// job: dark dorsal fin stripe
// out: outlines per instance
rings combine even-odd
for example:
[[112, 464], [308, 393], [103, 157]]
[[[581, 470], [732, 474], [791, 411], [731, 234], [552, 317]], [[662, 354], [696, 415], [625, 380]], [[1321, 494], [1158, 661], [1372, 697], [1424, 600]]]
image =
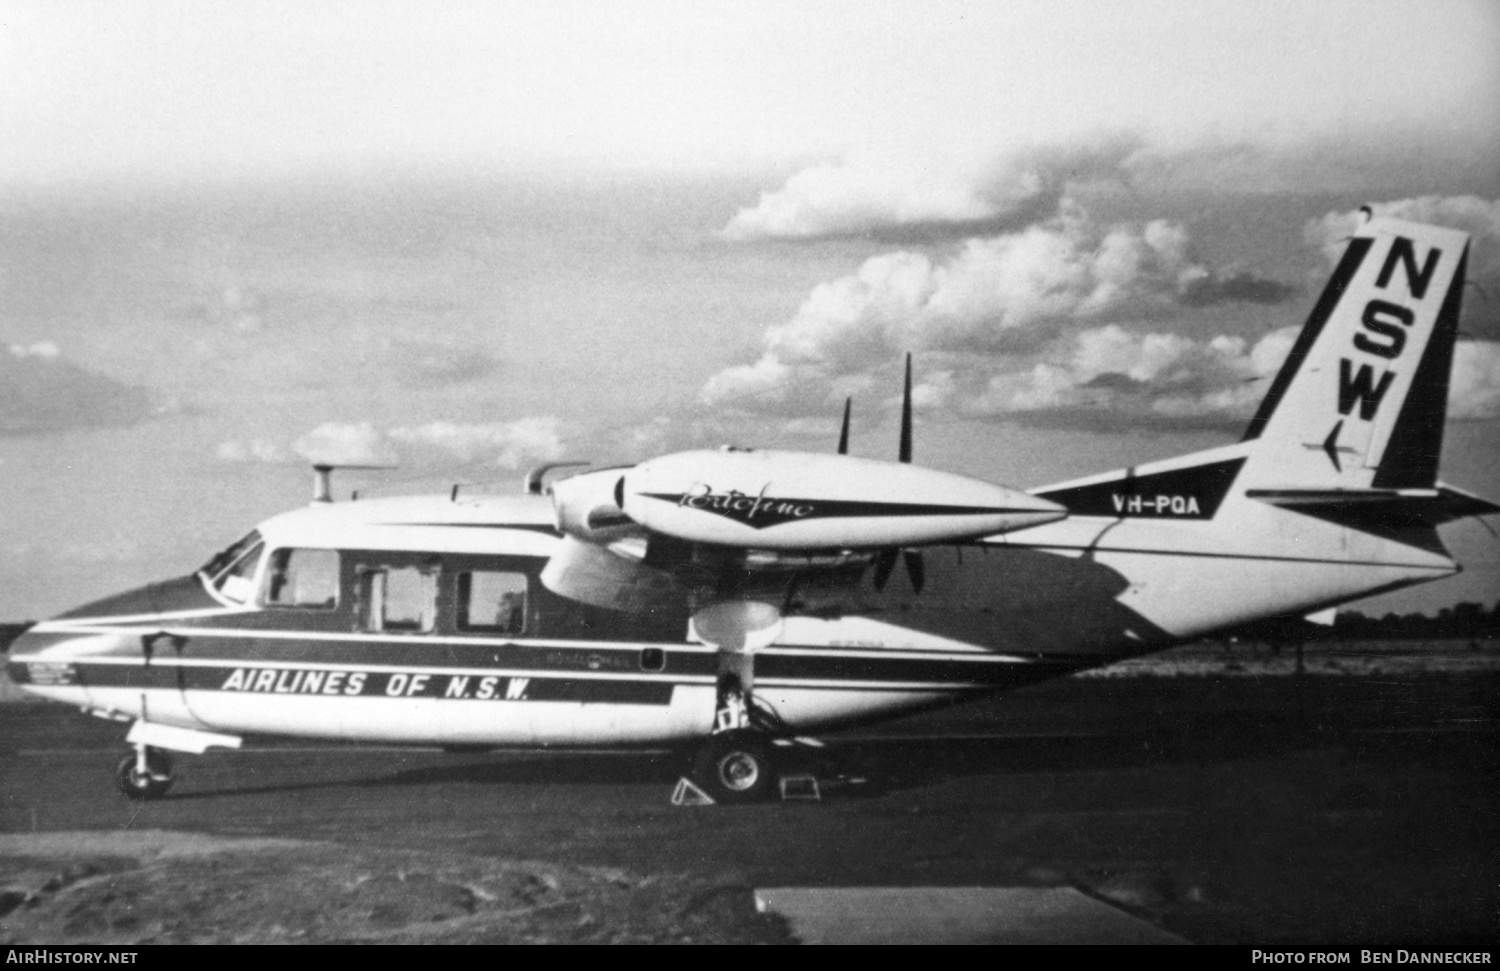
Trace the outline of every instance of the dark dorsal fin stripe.
[[1306, 323], [1243, 436], [1242, 442], [1259, 438], [1304, 362], [1372, 246], [1374, 240], [1362, 237], [1352, 239], [1334, 273], [1314, 307]]

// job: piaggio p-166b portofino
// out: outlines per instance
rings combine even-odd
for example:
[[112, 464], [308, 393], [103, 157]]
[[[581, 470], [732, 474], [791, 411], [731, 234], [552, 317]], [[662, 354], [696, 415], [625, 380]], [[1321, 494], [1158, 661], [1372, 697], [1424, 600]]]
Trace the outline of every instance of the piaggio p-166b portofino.
[[118, 779], [127, 796], [154, 798], [172, 783], [166, 750], [200, 752], [257, 734], [462, 747], [693, 746], [695, 782], [720, 802], [757, 798], [775, 784], [780, 738], [888, 717], [1050, 679], [1268, 617], [1317, 615], [1350, 600], [1446, 577], [1458, 571], [1435, 527], [1500, 508], [1438, 481], [1438, 463], [1469, 240], [1457, 230], [1372, 218], [1358, 229], [1239, 443], [1024, 492], [911, 464], [910, 366], [898, 462], [846, 455], [847, 431], [836, 455], [733, 449], [668, 454], [630, 467], [589, 470], [547, 484], [537, 473], [520, 496], [457, 495], [331, 502], [325, 469], [313, 504], [269, 519], [192, 574], [95, 602], [34, 626], [11, 647], [8, 672], [24, 690], [133, 724]]

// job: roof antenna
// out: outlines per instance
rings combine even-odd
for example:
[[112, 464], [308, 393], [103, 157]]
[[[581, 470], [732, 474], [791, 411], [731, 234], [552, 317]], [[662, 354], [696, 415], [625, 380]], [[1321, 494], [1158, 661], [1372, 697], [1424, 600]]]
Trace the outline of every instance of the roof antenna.
[[838, 445], [837, 454], [842, 455], [848, 454], [852, 397], [846, 397], [846, 400]]
[[387, 470], [397, 467], [393, 465], [375, 464], [314, 463], [312, 467], [314, 472], [313, 503], [329, 503], [333, 501], [331, 486], [331, 472], [336, 469], [371, 470]]
[[331, 485], [331, 472], [334, 466], [316, 463], [313, 467], [314, 474], [313, 503], [325, 503], [332, 502]]

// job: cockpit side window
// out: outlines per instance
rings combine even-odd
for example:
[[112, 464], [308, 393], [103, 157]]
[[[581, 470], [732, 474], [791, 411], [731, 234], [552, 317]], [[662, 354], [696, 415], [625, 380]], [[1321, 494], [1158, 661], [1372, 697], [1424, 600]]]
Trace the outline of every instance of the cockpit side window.
[[198, 572], [212, 581], [217, 579], [225, 569], [235, 563], [251, 548], [261, 543], [261, 537], [257, 530], [252, 531], [225, 549], [215, 554]]
[[336, 550], [303, 548], [282, 548], [272, 552], [265, 584], [264, 602], [267, 606], [329, 609], [337, 606], [340, 572], [339, 554]]
[[246, 602], [253, 592], [253, 579], [265, 546], [257, 532], [253, 531], [244, 538], [218, 554], [200, 569], [199, 575], [207, 579], [217, 592], [225, 598], [242, 603]]

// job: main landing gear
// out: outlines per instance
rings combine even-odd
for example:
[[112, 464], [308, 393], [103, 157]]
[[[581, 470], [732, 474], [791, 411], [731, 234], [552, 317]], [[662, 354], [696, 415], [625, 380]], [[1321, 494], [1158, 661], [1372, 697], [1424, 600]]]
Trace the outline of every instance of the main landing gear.
[[719, 680], [713, 731], [696, 752], [692, 766], [692, 778], [710, 798], [719, 803], [746, 803], [767, 799], [777, 786], [779, 777], [778, 767], [773, 761], [773, 740], [778, 733], [778, 720], [768, 711], [756, 705], [737, 674], [725, 673]]
[[117, 784], [121, 792], [127, 797], [134, 800], [152, 800], [163, 796], [173, 783], [172, 762], [164, 750], [137, 743], [136, 751], [122, 760], [117, 771]]
[[716, 733], [710, 736], [699, 749], [693, 762], [693, 778], [711, 798], [720, 803], [744, 803], [764, 800], [775, 788], [777, 775], [771, 759], [772, 746], [769, 738], [757, 729], [743, 728]]

